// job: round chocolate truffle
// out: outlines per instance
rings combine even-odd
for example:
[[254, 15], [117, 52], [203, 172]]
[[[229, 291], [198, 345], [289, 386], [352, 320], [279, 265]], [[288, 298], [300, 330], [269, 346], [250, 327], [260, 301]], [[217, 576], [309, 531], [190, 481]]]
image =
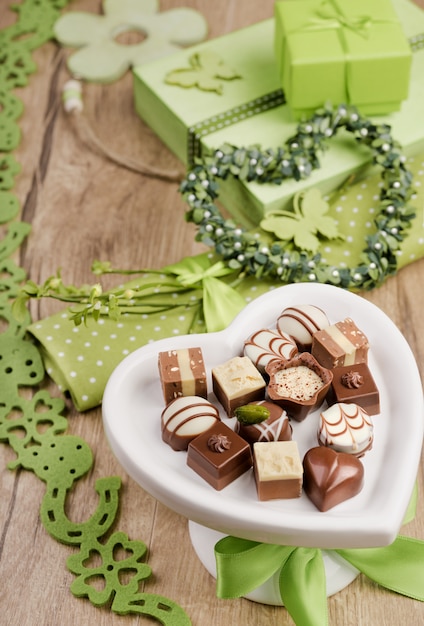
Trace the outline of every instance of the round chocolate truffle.
[[265, 368], [272, 360], [288, 360], [298, 353], [298, 349], [294, 340], [287, 334], [267, 329], [263, 329], [254, 333], [244, 344], [244, 355], [249, 358], [261, 373], [265, 373]]
[[292, 337], [296, 343], [300, 351], [311, 351], [312, 337], [314, 333], [325, 328], [330, 325], [328, 318], [324, 311], [315, 305], [304, 304], [288, 307], [282, 311], [277, 321], [277, 328], [280, 333], [285, 333]]
[[373, 425], [371, 417], [365, 410], [355, 403], [336, 403], [331, 406], [321, 413], [317, 436], [320, 445], [329, 447], [336, 451], [354, 455], [360, 457], [364, 455], [367, 450], [371, 449], [373, 441]]
[[167, 443], [175, 450], [187, 450], [189, 444], [194, 438], [208, 430], [220, 419], [218, 409], [211, 403], [203, 397], [195, 396], [179, 397], [170, 402], [163, 411], [161, 416], [162, 436], [163, 440]]

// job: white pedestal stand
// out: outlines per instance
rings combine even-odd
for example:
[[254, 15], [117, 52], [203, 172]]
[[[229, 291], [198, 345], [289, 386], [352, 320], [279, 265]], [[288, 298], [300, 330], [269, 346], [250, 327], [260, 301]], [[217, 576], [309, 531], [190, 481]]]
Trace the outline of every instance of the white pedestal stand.
[[[219, 532], [200, 525], [189, 520], [189, 532], [192, 544], [199, 559], [210, 574], [216, 579], [216, 568], [214, 551], [214, 547], [217, 541], [226, 536]], [[347, 586], [358, 576], [359, 571], [341, 557], [334, 552], [323, 550], [323, 557], [327, 583], [327, 596], [331, 596]], [[259, 603], [277, 606], [282, 606], [278, 583], [278, 572], [262, 585], [244, 597], [248, 599]]]

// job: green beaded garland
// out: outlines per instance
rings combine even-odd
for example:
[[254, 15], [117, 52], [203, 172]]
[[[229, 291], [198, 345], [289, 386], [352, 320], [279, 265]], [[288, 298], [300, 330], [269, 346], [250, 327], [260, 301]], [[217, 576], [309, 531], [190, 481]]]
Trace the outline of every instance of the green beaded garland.
[[[415, 215], [415, 209], [408, 204], [412, 194], [412, 175], [405, 165], [406, 160], [399, 144], [391, 137], [391, 127], [386, 124], [377, 124], [361, 116], [355, 107], [340, 105], [334, 108], [326, 106], [316, 111], [310, 119], [299, 124], [295, 135], [287, 141], [285, 147], [263, 150], [256, 146], [241, 148], [225, 144], [203, 159], [197, 159], [180, 186], [180, 191], [189, 206], [186, 216], [187, 221], [194, 223], [198, 229], [196, 239], [213, 248], [234, 269], [245, 275], [266, 276], [278, 279], [285, 283], [300, 282], [316, 282], [327, 283], [351, 289], [372, 289], [397, 271], [397, 253]], [[290, 178], [297, 180], [305, 179], [320, 165], [318, 154], [327, 148], [327, 142], [342, 128], [353, 135], [357, 143], [371, 148], [373, 163], [382, 167], [382, 186], [375, 224], [375, 233], [366, 237], [360, 265], [350, 268], [331, 266], [323, 262], [319, 253], [313, 255], [303, 250], [287, 249], [279, 242], [269, 243], [256, 234], [240, 228], [231, 220], [224, 218], [215, 203], [218, 197], [219, 185], [217, 181], [232, 176], [248, 182], [279, 184]]]

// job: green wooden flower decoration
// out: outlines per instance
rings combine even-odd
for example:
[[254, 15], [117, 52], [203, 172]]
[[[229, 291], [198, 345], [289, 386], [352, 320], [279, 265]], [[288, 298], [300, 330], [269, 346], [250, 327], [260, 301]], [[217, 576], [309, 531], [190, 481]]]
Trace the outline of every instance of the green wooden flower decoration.
[[211, 51], [204, 51], [193, 54], [189, 59], [190, 67], [173, 70], [166, 75], [165, 80], [166, 83], [186, 88], [196, 87], [205, 91], [212, 91], [222, 95], [223, 91], [223, 85], [222, 80], [233, 80], [241, 77], [234, 69], [229, 66], [217, 55]]
[[321, 243], [321, 238], [334, 239], [342, 237], [338, 232], [336, 220], [326, 215], [329, 209], [329, 205], [322, 197], [319, 189], [314, 188], [297, 194], [293, 197], [293, 212], [283, 210], [272, 212], [260, 222], [260, 226], [263, 230], [273, 233], [279, 240], [289, 242], [293, 240], [295, 246], [313, 253], [317, 252]]
[[[77, 52], [73, 53], [68, 60], [68, 67], [72, 73], [84, 79], [97, 82], [111, 82], [118, 79], [130, 68], [175, 52], [182, 46], [191, 45], [203, 40], [207, 33], [207, 24], [201, 13], [189, 8], [179, 8], [160, 13], [158, 0], [103, 0], [104, 15], [99, 16], [83, 12], [76, 12], [65, 14], [56, 22], [54, 30], [56, 38], [64, 45], [80, 48]], [[140, 33], [144, 38], [141, 42], [133, 45], [120, 44], [116, 39], [120, 34], [131, 31]]]

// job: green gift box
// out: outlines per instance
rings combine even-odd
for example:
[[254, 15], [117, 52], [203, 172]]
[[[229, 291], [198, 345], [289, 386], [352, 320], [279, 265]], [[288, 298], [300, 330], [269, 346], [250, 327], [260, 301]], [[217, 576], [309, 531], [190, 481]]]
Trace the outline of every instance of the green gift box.
[[[140, 116], [183, 163], [188, 164], [197, 148], [203, 155], [227, 142], [240, 147], [257, 144], [264, 149], [282, 147], [287, 139], [295, 134], [297, 126], [282, 92], [274, 50], [274, 19], [270, 19], [215, 39], [210, 40], [134, 69], [134, 93], [136, 110]], [[308, 179], [301, 181], [287, 180], [281, 185], [246, 183], [230, 177], [220, 183], [220, 201], [241, 225], [248, 228], [256, 225], [266, 213], [290, 207], [294, 193], [318, 186], [324, 194], [335, 189], [357, 170], [370, 162], [371, 154], [364, 146], [358, 147], [348, 133], [339, 132], [329, 143], [329, 149], [322, 155], [320, 168], [314, 171]], [[414, 154], [424, 149], [424, 50], [420, 49], [413, 53], [409, 97], [403, 103], [400, 111], [375, 119], [391, 125], [393, 137], [402, 144], [405, 154]], [[239, 78], [221, 81], [222, 93], [178, 86], [165, 82], [170, 72], [190, 67], [190, 59], [205, 52], [215, 54], [236, 72]], [[424, 12], [408, 0], [393, 0], [406, 37], [410, 39], [424, 33]]]
[[354, 104], [363, 115], [384, 115], [400, 109], [402, 101], [408, 96], [412, 52], [391, 0], [287, 0], [275, 2], [275, 50], [281, 83], [295, 120], [307, 116], [326, 102]]

